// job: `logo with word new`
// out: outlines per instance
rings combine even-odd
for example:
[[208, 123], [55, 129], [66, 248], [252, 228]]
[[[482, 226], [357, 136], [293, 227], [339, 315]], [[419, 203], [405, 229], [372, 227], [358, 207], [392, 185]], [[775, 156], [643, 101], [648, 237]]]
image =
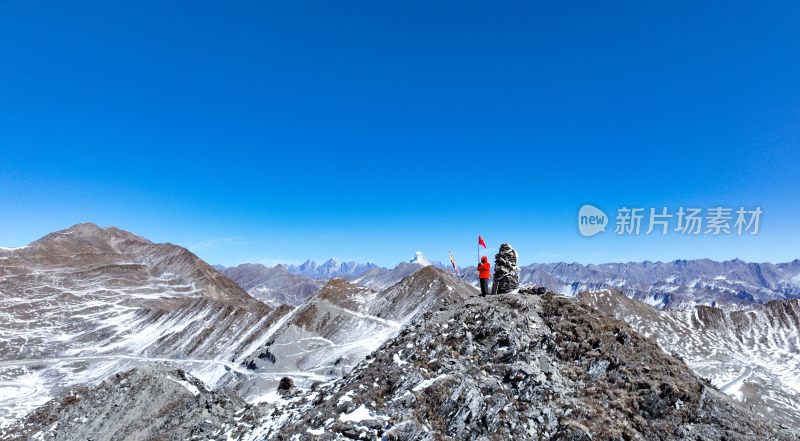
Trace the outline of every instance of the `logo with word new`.
[[578, 215], [578, 225], [579, 231], [582, 236], [589, 237], [605, 231], [606, 227], [609, 223], [608, 216], [600, 209], [592, 205], [587, 204], [580, 207]]

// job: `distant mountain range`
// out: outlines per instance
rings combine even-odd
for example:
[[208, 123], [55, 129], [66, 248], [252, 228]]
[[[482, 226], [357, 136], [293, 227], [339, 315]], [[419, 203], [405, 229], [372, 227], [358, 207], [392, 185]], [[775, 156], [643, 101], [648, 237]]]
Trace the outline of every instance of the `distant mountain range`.
[[369, 270], [378, 266], [370, 262], [360, 263], [354, 261], [344, 262], [332, 258], [319, 265], [314, 261], [310, 259], [299, 265], [282, 265], [289, 273], [299, 275], [307, 278], [319, 280], [320, 279], [326, 280], [334, 278], [343, 278], [347, 279], [359, 276]]
[[[520, 280], [523, 285], [543, 286], [562, 295], [574, 296], [582, 292], [594, 292], [615, 289], [630, 297], [644, 302], [661, 309], [690, 309], [696, 305], [711, 305], [728, 308], [740, 308], [782, 299], [800, 298], [800, 260], [783, 263], [750, 263], [737, 259], [719, 262], [705, 259], [664, 262], [637, 262], [581, 265], [576, 263], [531, 264], [520, 268]], [[369, 288], [380, 289], [390, 286], [423, 266], [432, 265], [447, 271], [453, 270], [439, 262], [431, 262], [418, 251], [413, 258], [390, 269], [367, 263], [361, 264], [354, 262], [341, 263], [332, 259], [318, 267], [312, 260], [298, 267], [281, 265], [274, 267], [272, 278], [264, 275], [260, 284], [252, 284], [253, 276], [236, 273], [223, 269], [226, 274], [257, 298], [273, 306], [282, 303], [293, 305], [307, 297], [314, 286], [320, 286], [316, 281], [339, 277]], [[477, 287], [477, 274], [474, 267], [461, 267], [459, 278]], [[286, 273], [298, 275], [306, 278], [288, 280]], [[276, 292], [284, 292], [290, 297], [285, 300]], [[259, 270], [264, 274], [266, 266]]]
[[255, 298], [273, 307], [277, 307], [282, 304], [292, 306], [299, 306], [326, 284], [324, 280], [310, 278], [289, 272], [286, 266], [280, 265], [269, 267], [259, 264], [246, 263], [237, 266], [228, 268], [218, 267], [220, 271], [238, 284]]
[[413, 258], [390, 269], [378, 266], [372, 263], [342, 262], [332, 258], [320, 265], [310, 259], [301, 265], [291, 265], [281, 264], [270, 267], [259, 264], [246, 263], [233, 267], [214, 266], [221, 272], [232, 279], [254, 297], [272, 306], [283, 304], [294, 306], [300, 305], [325, 284], [329, 279], [340, 278], [371, 289], [383, 289], [395, 284], [407, 276], [423, 267], [432, 265], [438, 268], [445, 268], [441, 263], [429, 261], [419, 250]]
[[583, 265], [575, 263], [533, 264], [521, 268], [521, 283], [545, 286], [552, 290], [565, 295], [573, 296], [579, 293], [616, 289], [628, 296], [659, 308], [670, 309], [690, 309], [697, 305], [714, 305], [722, 307], [744, 307], [754, 304], [763, 304], [773, 300], [782, 300], [800, 297], [800, 260], [784, 263], [749, 263], [738, 259], [720, 262], [704, 259], [694, 260], [678, 260], [666, 262], [615, 263], [596, 265]]

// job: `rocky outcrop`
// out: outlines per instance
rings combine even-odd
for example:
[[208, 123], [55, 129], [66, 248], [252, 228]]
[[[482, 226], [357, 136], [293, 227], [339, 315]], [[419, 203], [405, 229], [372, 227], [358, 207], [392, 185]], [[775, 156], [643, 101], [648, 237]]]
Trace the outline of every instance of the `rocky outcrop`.
[[223, 391], [210, 391], [198, 380], [188, 375], [184, 371], [160, 364], [149, 364], [124, 373], [113, 375], [96, 387], [75, 389], [69, 394], [51, 401], [29, 416], [22, 424], [0, 431], [0, 440], [25, 440], [33, 438], [44, 441], [124, 440], [129, 441], [206, 439], [224, 439], [222, 427], [234, 419], [236, 411], [245, 408], [246, 404], [234, 395]]
[[519, 294], [524, 295], [543, 295], [547, 293], [546, 287], [529, 286], [521, 287], [518, 291]]
[[497, 294], [507, 294], [519, 288], [519, 269], [517, 265], [517, 253], [509, 244], [505, 243], [500, 246], [499, 252], [495, 255], [495, 261], [494, 280], [492, 289], [492, 293]]

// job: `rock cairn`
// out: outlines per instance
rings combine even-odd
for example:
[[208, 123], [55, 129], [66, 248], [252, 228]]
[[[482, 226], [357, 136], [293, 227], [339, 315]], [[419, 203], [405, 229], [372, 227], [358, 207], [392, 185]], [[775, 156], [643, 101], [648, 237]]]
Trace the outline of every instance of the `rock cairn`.
[[509, 244], [503, 243], [495, 257], [495, 261], [494, 280], [492, 290], [492, 294], [504, 294], [512, 292], [518, 289], [519, 285], [519, 270], [517, 264], [517, 253]]

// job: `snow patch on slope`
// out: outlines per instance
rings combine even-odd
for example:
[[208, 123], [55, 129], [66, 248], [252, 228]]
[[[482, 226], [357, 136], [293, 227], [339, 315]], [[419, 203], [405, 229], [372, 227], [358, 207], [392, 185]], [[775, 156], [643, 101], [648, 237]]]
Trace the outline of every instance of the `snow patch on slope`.
[[423, 266], [429, 266], [433, 264], [425, 257], [421, 251], [417, 251], [415, 254], [415, 257], [410, 260], [409, 263], [416, 264]]

